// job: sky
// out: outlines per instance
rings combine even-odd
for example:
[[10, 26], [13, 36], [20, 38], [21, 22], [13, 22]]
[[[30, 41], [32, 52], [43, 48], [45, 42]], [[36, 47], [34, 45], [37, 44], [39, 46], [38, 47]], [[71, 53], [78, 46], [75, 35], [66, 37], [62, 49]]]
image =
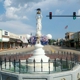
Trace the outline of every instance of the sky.
[[[54, 39], [63, 38], [65, 37], [65, 33], [68, 32], [75, 32], [80, 31], [80, 18], [78, 17], [74, 20], [73, 21], [73, 17], [53, 17], [50, 21], [49, 17], [46, 17], [46, 15], [49, 15], [49, 12], [52, 12], [53, 15], [73, 15], [73, 12], [76, 12], [77, 15], [80, 15], [80, 0], [0, 0], [0, 29], [6, 30], [13, 33], [18, 34], [30, 34], [35, 35], [36, 33], [36, 17], [35, 19], [36, 14], [36, 10], [37, 8], [41, 8], [43, 18], [42, 16], [42, 35], [44, 35], [51, 34], [53, 38]], [[68, 28], [66, 29], [65, 30], [65, 26], [67, 26], [68, 24]]]

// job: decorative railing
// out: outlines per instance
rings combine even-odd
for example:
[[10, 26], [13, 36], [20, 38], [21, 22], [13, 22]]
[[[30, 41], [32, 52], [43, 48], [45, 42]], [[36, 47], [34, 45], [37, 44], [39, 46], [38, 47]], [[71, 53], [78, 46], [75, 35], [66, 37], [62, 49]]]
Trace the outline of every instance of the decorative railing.
[[[2, 67], [0, 67], [2, 71], [6, 71], [18, 73], [29, 73], [28, 70], [29, 67], [28, 66], [29, 64], [33, 64], [33, 72], [36, 72], [36, 67], [35, 69], [36, 64], [40, 64], [41, 69], [40, 70], [42, 71], [38, 71], [42, 73], [45, 72], [50, 73], [48, 74], [58, 72], [71, 70], [76, 64], [77, 63], [79, 63], [79, 57], [80, 55], [76, 54], [74, 54], [62, 52], [61, 53], [57, 52], [57, 53], [46, 54], [46, 56], [50, 57], [49, 61], [47, 62], [43, 62], [42, 58], [40, 62], [36, 62], [34, 58], [33, 62], [29, 62], [28, 59], [31, 55], [32, 57], [32, 54], [22, 54], [24, 55], [20, 54], [8, 55], [4, 56], [3, 54], [0, 58], [0, 66]], [[44, 67], [43, 64], [47, 64], [49, 65], [45, 67], [48, 67], [48, 71], [44, 71], [43, 68]], [[53, 71], [50, 71], [50, 66], [51, 68], [50, 63], [54, 64], [53, 65]]]
[[[40, 65], [41, 63], [41, 72], [45, 72], [43, 70], [43, 60], [40, 61], [42, 62], [35, 62], [35, 60], [32, 61], [34, 62], [29, 63], [31, 62], [28, 63], [28, 60], [24, 61], [26, 62], [21, 62], [21, 60], [20, 59], [16, 61], [15, 58], [12, 62], [11, 59], [7, 60], [6, 59], [5, 57], [4, 61], [2, 61], [0, 62], [1, 70], [9, 71], [23, 73], [27, 73], [28, 71], [28, 64], [32, 64], [34, 64], [33, 69], [34, 67], [34, 71], [32, 72], [35, 72], [35, 65], [39, 63]], [[45, 67], [48, 67], [49, 69], [48, 73], [49, 72], [50, 74], [50, 63], [53, 63], [54, 71], [52, 72], [57, 72], [57, 68], [59, 67], [60, 71], [70, 70], [71, 69], [75, 66], [75, 62], [71, 60], [72, 61], [67, 60], [67, 57], [66, 60], [62, 60], [62, 58], [59, 60], [55, 59], [52, 61], [53, 60], [49, 60], [47, 64], [49, 65]], [[11, 67], [11, 62], [13, 65], [13, 67]], [[45, 63], [46, 63], [46, 62], [45, 61]], [[23, 66], [23, 64], [24, 64], [24, 65]], [[17, 69], [17, 70], [16, 71], [16, 69]], [[23, 70], [23, 71], [22, 72], [22, 70]], [[25, 70], [26, 70], [26, 71], [25, 72]]]

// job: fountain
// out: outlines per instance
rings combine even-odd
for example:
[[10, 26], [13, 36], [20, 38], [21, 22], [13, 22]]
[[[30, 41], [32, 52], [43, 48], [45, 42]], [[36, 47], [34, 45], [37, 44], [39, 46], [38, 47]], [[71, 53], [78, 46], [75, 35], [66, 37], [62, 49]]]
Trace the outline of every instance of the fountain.
[[[28, 62], [31, 64], [28, 64], [28, 72], [33, 73], [34, 69], [34, 63], [33, 63], [35, 60], [35, 73], [38, 72], [42, 71], [41, 70], [41, 60], [43, 63], [43, 72], [46, 71], [46, 72], [49, 71], [48, 65], [49, 59], [50, 58], [45, 55], [45, 51], [41, 48], [43, 48], [43, 44], [42, 46], [40, 42], [41, 32], [41, 27], [42, 29], [41, 21], [42, 17], [41, 13], [41, 9], [37, 9], [36, 18], [36, 20], [37, 24], [36, 22], [37, 27], [36, 34], [37, 40], [35, 45], [35, 49], [33, 53], [33, 57], [32, 55], [28, 60]], [[50, 71], [53, 71], [53, 65], [54, 64], [50, 63]], [[32, 61], [32, 65], [31, 63]], [[47, 67], [46, 68], [46, 66], [47, 66]]]

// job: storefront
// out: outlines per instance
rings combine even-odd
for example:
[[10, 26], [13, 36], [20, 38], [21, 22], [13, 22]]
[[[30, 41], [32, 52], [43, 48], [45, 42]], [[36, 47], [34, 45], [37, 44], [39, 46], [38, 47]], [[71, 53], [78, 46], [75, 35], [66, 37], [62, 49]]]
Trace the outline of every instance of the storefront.
[[16, 39], [12, 38], [9, 39], [10, 47], [11, 48], [15, 48], [15, 45]]
[[9, 41], [9, 32], [4, 30], [2, 30], [2, 40], [1, 45], [1, 49], [6, 49], [10, 48]]
[[20, 36], [13, 33], [10, 33], [9, 40], [10, 44], [10, 48], [14, 48], [19, 47], [22, 42], [19, 37]]
[[13, 33], [11, 33], [5, 30], [1, 30], [0, 28], [0, 49], [6, 49], [17, 48], [15, 47], [19, 48], [17, 47], [27, 46], [27, 42], [28, 43], [26, 38], [26, 34], [23, 38], [22, 36], [23, 39], [20, 39], [20, 36]]
[[74, 47], [74, 40], [70, 40], [70, 46], [73, 47]]
[[21, 35], [19, 36], [21, 41], [22, 41], [20, 45], [20, 46], [25, 47], [27, 47], [28, 43], [26, 35]]
[[15, 43], [16, 47], [21, 47], [23, 42], [19, 39], [18, 40], [17, 38]]
[[2, 40], [2, 49], [8, 49], [10, 47], [9, 44], [9, 37], [3, 37]]

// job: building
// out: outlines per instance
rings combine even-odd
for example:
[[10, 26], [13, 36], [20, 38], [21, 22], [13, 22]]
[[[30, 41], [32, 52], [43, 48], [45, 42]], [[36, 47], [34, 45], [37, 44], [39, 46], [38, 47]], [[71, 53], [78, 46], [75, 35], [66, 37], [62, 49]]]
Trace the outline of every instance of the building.
[[73, 47], [77, 48], [80, 47], [80, 31], [74, 33], [73, 32], [69, 32], [65, 33], [65, 36], [66, 42], [65, 42], [67, 47]]
[[56, 43], [58, 44], [56, 45], [63, 46], [65, 45], [65, 39], [63, 38], [59, 38], [59, 40], [58, 38]]
[[0, 29], [0, 49], [4, 49], [9, 48], [9, 32], [5, 30]]
[[0, 29], [0, 49], [6, 49], [17, 48], [21, 46], [27, 46], [28, 41], [27, 40], [27, 36], [25, 35], [19, 35], [9, 32], [10, 31]]
[[27, 40], [26, 34], [24, 35], [19, 35], [19, 37], [22, 42], [20, 45], [20, 46], [25, 47], [27, 47], [28, 43], [28, 38]]
[[20, 35], [17, 35], [13, 33], [9, 32], [9, 38], [10, 48], [12, 48], [19, 47], [22, 42], [22, 41], [19, 36]]
[[79, 31], [75, 33], [74, 36], [74, 45], [76, 48], [80, 47], [80, 31]]
[[60, 45], [60, 40], [62, 39], [58, 38], [57, 41], [57, 45]]
[[68, 32], [66, 33], [65, 34], [65, 45], [68, 47], [74, 47], [74, 34], [73, 36], [74, 32]]

